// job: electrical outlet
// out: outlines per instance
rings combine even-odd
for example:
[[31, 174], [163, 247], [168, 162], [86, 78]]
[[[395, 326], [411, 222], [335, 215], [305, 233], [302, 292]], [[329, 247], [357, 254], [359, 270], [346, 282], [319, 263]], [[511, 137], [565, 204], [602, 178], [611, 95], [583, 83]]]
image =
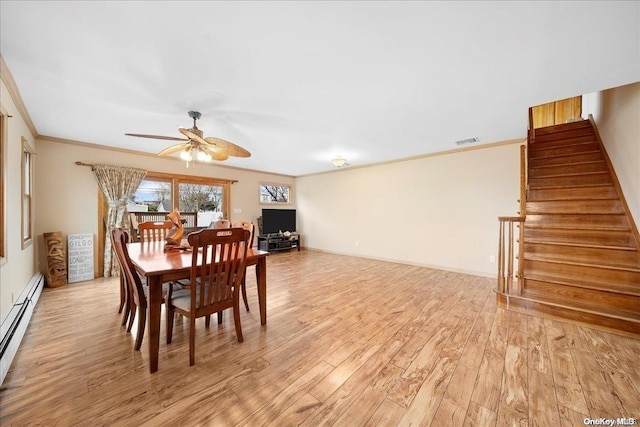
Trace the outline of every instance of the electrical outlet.
[[489, 258], [489, 260], [491, 263], [495, 263], [496, 261], [495, 256], [491, 255]]

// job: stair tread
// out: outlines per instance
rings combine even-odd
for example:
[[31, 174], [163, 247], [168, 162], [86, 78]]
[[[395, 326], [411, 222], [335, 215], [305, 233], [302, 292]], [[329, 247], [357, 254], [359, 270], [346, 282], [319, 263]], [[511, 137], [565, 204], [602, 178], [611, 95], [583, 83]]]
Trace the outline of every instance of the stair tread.
[[620, 232], [627, 233], [631, 231], [629, 227], [620, 226], [618, 227], [589, 226], [579, 225], [581, 226], [571, 225], [555, 225], [543, 224], [527, 223], [525, 220], [524, 226], [526, 227], [540, 229], [567, 230], [576, 230], [595, 231], [616, 232]]
[[549, 186], [545, 186], [544, 189], [573, 189], [577, 188], [594, 187], [612, 187], [614, 183], [594, 183], [590, 184], [588, 183], [586, 184], [579, 184], [561, 185]]
[[[586, 175], [590, 175], [607, 174], [610, 172], [606, 171], [591, 171], [589, 172], [574, 172], [558, 174], [551, 175], [547, 175], [540, 177], [530, 177], [530, 181], [532, 179], [545, 179], [559, 177], [575, 176]], [[602, 185], [604, 184], [600, 184], [598, 185]]]
[[557, 165], [556, 164], [546, 165], [530, 166], [529, 169], [541, 169], [554, 168], [569, 167], [579, 165], [592, 164], [596, 164], [598, 163], [603, 164], [605, 160], [596, 160], [592, 161], [584, 161], [578, 162], [568, 163]]
[[608, 263], [600, 263], [600, 264], [584, 262], [580, 262], [568, 260], [562, 260], [555, 257], [552, 258], [540, 255], [525, 254], [525, 260], [548, 262], [548, 263], [561, 264], [573, 265], [577, 266], [598, 268], [632, 272], [636, 273], [640, 273], [640, 266], [632, 267], [624, 265]]
[[557, 241], [553, 241], [541, 239], [534, 239], [530, 238], [525, 241], [525, 244], [531, 243], [536, 244], [543, 244], [559, 246], [566, 246], [580, 248], [606, 249], [611, 250], [636, 251], [636, 248], [631, 246], [624, 246], [602, 245], [585, 244], [579, 243], [574, 243]]
[[[617, 201], [620, 199], [617, 197], [606, 197], [595, 199], [588, 197], [583, 197], [570, 199], [567, 200], [572, 202], [587, 201]], [[553, 202], [558, 202], [563, 200], [554, 199], [544, 200], [535, 200], [527, 199], [527, 203]]]
[[573, 277], [568, 278], [565, 276], [557, 276], [546, 274], [525, 273], [522, 277], [527, 280], [532, 280], [557, 284], [559, 285], [577, 287], [595, 290], [598, 291], [636, 296], [640, 296], [640, 285], [635, 288], [634, 287], [622, 285], [626, 289], [612, 288], [611, 284], [592, 282], [577, 279]]
[[[529, 148], [530, 152], [538, 151], [561, 148], [578, 146], [581, 145], [593, 144], [597, 142], [594, 136], [593, 139], [586, 140], [580, 141], [569, 141], [565, 138], [542, 141], [537, 141], [533, 143], [529, 144]], [[584, 138], [590, 135], [582, 135], [573, 138]], [[589, 150], [592, 151], [598, 151], [596, 150]], [[578, 154], [576, 153], [570, 153], [573, 154]]]
[[620, 211], [616, 212], [539, 212], [529, 213], [529, 215], [539, 215], [560, 216], [566, 215], [579, 216], [601, 216], [606, 215], [625, 216], [624, 211]]
[[[599, 150], [587, 150], [589, 151], [584, 151], [568, 153], [555, 154], [555, 155], [540, 157], [536, 157], [536, 159], [542, 159], [560, 157], [567, 157], [583, 155], [588, 154], [594, 154], [601, 153], [601, 151]], [[535, 149], [538, 150], [542, 150], [547, 149], [549, 148], [543, 148], [539, 147]], [[573, 145], [577, 145], [577, 143], [575, 144], [570, 144], [566, 146]], [[584, 143], [579, 143], [582, 144], [586, 144]]]
[[632, 311], [620, 309], [613, 309], [605, 307], [597, 307], [589, 304], [579, 303], [574, 303], [574, 305], [555, 301], [553, 299], [541, 297], [530, 297], [522, 295], [517, 295], [509, 294], [508, 296], [512, 298], [516, 298], [528, 301], [540, 303], [571, 310], [584, 312], [592, 314], [605, 316], [617, 319], [629, 321], [636, 323], [640, 323], [640, 313]]

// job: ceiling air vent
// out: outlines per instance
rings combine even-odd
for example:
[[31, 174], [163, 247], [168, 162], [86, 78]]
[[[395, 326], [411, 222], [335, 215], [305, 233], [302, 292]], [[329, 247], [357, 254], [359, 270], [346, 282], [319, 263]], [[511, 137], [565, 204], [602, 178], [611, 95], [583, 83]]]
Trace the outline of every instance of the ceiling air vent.
[[474, 138], [469, 138], [457, 141], [455, 141], [455, 144], [459, 146], [468, 144], [475, 143], [479, 142], [479, 139], [476, 137], [472, 137]]

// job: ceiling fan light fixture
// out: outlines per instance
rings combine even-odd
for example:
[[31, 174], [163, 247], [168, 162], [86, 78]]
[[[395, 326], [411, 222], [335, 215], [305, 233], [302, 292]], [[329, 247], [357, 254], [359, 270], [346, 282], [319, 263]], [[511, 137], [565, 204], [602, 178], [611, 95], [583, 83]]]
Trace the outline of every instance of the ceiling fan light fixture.
[[340, 168], [346, 165], [347, 165], [347, 160], [344, 158], [340, 156], [336, 156], [335, 158], [331, 160], [332, 163], [335, 167]]
[[190, 149], [186, 149], [180, 153], [180, 158], [185, 161], [188, 162], [192, 161], [193, 159], [193, 158], [190, 151], [191, 151]]
[[199, 161], [208, 162], [212, 160], [212, 159], [211, 155], [201, 150], [199, 150], [198, 149], [197, 158]]
[[213, 160], [220, 161], [228, 160], [229, 156], [240, 157], [250, 157], [251, 153], [245, 149], [228, 141], [214, 137], [210, 137], [204, 138], [204, 134], [202, 130], [198, 129], [196, 125], [196, 120], [201, 118], [201, 113], [196, 111], [188, 111], [189, 117], [193, 119], [193, 127], [189, 129], [178, 127], [178, 131], [185, 137], [175, 137], [158, 135], [125, 133], [125, 135], [146, 138], [176, 141], [181, 142], [164, 149], [158, 155], [162, 157], [173, 154], [178, 153], [181, 159], [187, 163], [187, 167], [195, 160], [203, 162], [209, 162]]

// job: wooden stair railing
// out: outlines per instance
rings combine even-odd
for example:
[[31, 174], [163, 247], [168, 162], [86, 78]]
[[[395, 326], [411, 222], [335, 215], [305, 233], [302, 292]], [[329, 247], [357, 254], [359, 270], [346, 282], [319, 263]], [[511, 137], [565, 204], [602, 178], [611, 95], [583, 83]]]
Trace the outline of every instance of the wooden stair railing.
[[[514, 267], [515, 261], [515, 247], [517, 243], [522, 241], [524, 228], [521, 226], [526, 218], [519, 216], [506, 216], [504, 217], [499, 217], [499, 224], [498, 267], [498, 286], [497, 293], [505, 295], [510, 295], [519, 293], [522, 288], [523, 269], [524, 265], [522, 261], [523, 245], [518, 243], [518, 265]], [[519, 234], [517, 238], [514, 232], [514, 224], [518, 223]], [[514, 272], [517, 279], [517, 288], [514, 289], [513, 283], [514, 279]]]
[[[499, 217], [498, 271], [498, 286], [497, 291], [499, 294], [508, 295], [522, 290], [523, 271], [524, 265], [523, 259], [524, 253], [524, 245], [522, 244], [524, 237], [524, 229], [523, 224], [526, 217], [526, 205], [528, 186], [527, 159], [527, 145], [534, 136], [535, 132], [533, 124], [533, 119], [532, 108], [529, 108], [529, 127], [527, 140], [527, 144], [520, 146], [520, 181], [519, 216], [509, 216]], [[517, 289], [513, 288], [514, 272], [517, 279]], [[518, 237], [514, 231], [514, 223], [518, 228]], [[517, 242], [518, 252], [517, 258], [515, 256], [515, 248]], [[517, 267], [514, 265], [516, 258], [518, 261]]]

